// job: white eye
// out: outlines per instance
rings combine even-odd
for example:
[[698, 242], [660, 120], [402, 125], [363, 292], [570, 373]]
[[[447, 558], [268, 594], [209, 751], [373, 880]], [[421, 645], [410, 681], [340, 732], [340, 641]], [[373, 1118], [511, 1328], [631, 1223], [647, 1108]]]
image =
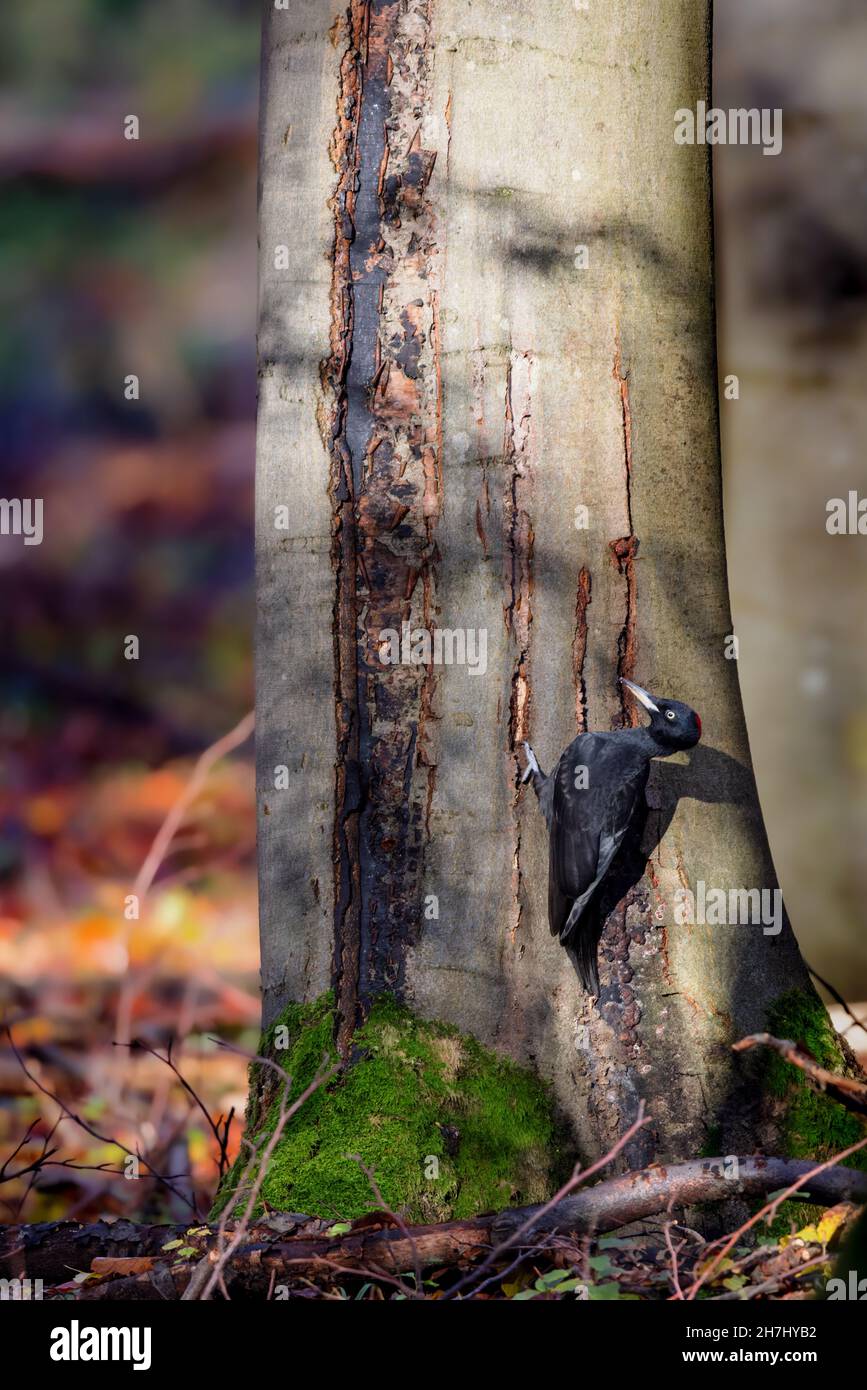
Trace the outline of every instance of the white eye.
[[667, 710], [666, 713], [666, 718], [673, 721], [676, 717], [676, 713], [672, 710]]

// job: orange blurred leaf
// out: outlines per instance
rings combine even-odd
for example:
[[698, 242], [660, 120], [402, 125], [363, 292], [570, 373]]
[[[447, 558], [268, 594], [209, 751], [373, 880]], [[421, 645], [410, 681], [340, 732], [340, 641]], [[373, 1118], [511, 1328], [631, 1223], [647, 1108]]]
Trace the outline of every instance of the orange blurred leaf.
[[128, 1275], [146, 1272], [154, 1267], [155, 1261], [152, 1257], [94, 1257], [91, 1262], [91, 1272], [97, 1274], [115, 1274]]

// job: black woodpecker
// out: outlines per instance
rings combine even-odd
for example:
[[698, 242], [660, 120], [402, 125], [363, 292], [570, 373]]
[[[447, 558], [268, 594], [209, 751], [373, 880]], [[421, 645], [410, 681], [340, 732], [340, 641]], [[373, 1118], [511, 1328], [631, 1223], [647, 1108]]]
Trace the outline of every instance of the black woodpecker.
[[623, 677], [622, 682], [650, 715], [650, 723], [641, 727], [579, 734], [562, 754], [553, 772], [545, 777], [528, 743], [524, 744], [528, 764], [521, 781], [531, 780], [549, 831], [548, 915], [551, 934], [556, 934], [573, 959], [584, 989], [595, 996], [599, 991], [597, 951], [605, 916], [599, 910], [600, 888], [637, 813], [645, 806], [644, 795], [652, 759], [695, 747], [700, 738], [702, 725], [698, 713], [679, 701], [657, 697]]

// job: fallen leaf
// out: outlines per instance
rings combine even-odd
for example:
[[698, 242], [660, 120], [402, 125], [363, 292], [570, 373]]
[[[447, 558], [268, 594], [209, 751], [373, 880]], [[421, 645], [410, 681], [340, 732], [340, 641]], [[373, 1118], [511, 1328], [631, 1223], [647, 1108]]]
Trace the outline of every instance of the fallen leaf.
[[142, 1273], [151, 1269], [156, 1261], [151, 1257], [94, 1257], [91, 1262], [91, 1272], [95, 1274], [121, 1274], [126, 1275]]

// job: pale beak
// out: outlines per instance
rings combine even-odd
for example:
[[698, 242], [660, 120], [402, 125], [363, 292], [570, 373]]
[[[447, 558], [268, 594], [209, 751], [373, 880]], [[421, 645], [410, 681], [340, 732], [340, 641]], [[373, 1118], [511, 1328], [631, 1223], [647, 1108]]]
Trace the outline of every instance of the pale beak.
[[621, 683], [627, 687], [634, 695], [641, 704], [650, 712], [658, 712], [658, 707], [648, 691], [631, 681], [625, 678], [620, 678]]

